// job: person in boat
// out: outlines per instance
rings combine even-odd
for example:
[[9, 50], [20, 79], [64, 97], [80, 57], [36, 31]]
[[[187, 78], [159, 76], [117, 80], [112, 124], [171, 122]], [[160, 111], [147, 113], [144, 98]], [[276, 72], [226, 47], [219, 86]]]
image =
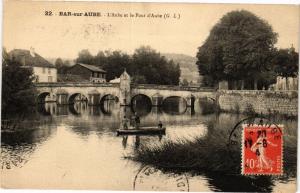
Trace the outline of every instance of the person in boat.
[[139, 129], [140, 125], [140, 118], [136, 112], [135, 114], [135, 118], [134, 116], [135, 124], [135, 128], [138, 129]]
[[158, 126], [159, 129], [162, 129], [163, 127], [163, 125], [161, 121], [159, 121]]
[[123, 128], [124, 130], [128, 130], [128, 120], [126, 116], [124, 116], [123, 119]]

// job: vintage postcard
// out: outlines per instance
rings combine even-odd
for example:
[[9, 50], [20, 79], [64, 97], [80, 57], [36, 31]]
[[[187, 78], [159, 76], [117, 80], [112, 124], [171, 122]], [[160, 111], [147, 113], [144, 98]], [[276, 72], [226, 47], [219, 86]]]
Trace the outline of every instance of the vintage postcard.
[[1, 189], [51, 189], [147, 191], [236, 192], [297, 192], [297, 166], [299, 33], [300, 11], [299, 5], [235, 4], [99, 2], [27, 1], [5, 0], [3, 10], [2, 81], [1, 106]]

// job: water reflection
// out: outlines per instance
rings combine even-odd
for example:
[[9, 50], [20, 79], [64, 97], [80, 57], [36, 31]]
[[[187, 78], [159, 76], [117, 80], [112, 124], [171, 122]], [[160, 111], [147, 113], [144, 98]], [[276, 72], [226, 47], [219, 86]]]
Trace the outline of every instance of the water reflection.
[[180, 114], [184, 114], [186, 112], [187, 108], [187, 103], [184, 98], [174, 96], [173, 97], [169, 97], [164, 100], [162, 105], [163, 109], [163, 111], [169, 114], [175, 114], [179, 115]]
[[14, 167], [21, 167], [29, 161], [31, 156], [41, 143], [43, 143], [49, 139], [55, 132], [56, 128], [50, 125], [45, 125], [41, 128], [37, 129], [27, 129], [23, 131], [9, 132], [1, 132], [1, 169], [11, 169]]
[[[90, 106], [85, 102], [76, 102], [72, 105], [56, 105], [56, 103], [47, 103], [38, 107], [39, 119], [45, 121], [36, 129], [29, 129], [16, 133], [2, 133], [1, 152], [1, 163], [3, 171], [3, 183], [6, 187], [41, 188], [49, 187], [53, 188], [98, 189], [133, 190], [133, 180], [140, 169], [141, 164], [130, 159], [135, 154], [136, 150], [145, 146], [159, 147], [163, 143], [170, 141], [174, 142], [187, 140], [192, 142], [196, 137], [215, 136], [214, 132], [224, 133], [223, 137], [227, 139], [227, 132], [244, 116], [227, 114], [212, 114], [202, 115], [197, 104], [194, 109], [177, 106], [160, 108], [151, 106], [150, 110], [145, 107], [138, 107], [139, 102], [135, 108], [121, 107], [116, 100], [107, 100], [103, 106]], [[273, 191], [283, 191], [287, 188], [295, 190], [296, 160], [297, 128], [297, 122], [293, 120], [279, 120], [275, 120], [285, 125], [285, 142], [284, 146], [287, 151], [284, 158], [288, 164], [285, 168], [285, 176], [281, 178], [260, 177], [256, 178], [244, 177], [238, 174], [226, 174], [199, 170], [199, 172], [184, 172], [188, 177], [190, 191]], [[166, 136], [116, 136], [116, 131], [120, 126], [123, 116], [132, 117], [136, 111], [141, 115], [141, 126], [156, 126], [159, 120], [167, 127]], [[177, 170], [162, 171], [155, 168], [158, 174], [153, 180], [156, 186], [165, 181], [174, 179], [171, 175], [179, 175]], [[165, 188], [171, 190], [178, 185], [171, 184]], [[217, 164], [216, 160], [210, 160], [209, 164]], [[214, 154], [210, 150], [206, 148], [207, 154]], [[235, 164], [241, 164], [239, 158]], [[213, 140], [217, 143], [222, 140]], [[29, 180], [28, 173], [32, 176]], [[224, 156], [229, 157], [225, 152]]]

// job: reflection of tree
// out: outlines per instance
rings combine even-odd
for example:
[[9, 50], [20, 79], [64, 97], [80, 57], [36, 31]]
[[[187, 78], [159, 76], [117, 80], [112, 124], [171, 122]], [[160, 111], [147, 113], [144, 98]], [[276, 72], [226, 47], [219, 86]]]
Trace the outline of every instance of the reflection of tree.
[[42, 129], [38, 129], [26, 130], [14, 132], [3, 132], [1, 138], [1, 165], [2, 169], [10, 169], [14, 167], [21, 167], [26, 164], [37, 147], [41, 143], [45, 141], [51, 136], [54, 131], [52, 127], [44, 125]]

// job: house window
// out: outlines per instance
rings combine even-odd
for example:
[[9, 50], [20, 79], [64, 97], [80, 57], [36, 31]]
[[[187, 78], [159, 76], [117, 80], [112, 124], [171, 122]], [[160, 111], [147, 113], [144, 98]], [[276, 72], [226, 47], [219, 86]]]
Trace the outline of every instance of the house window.
[[39, 77], [40, 76], [36, 75], [36, 82], [39, 82]]
[[48, 68], [48, 74], [51, 74], [51, 68]]
[[52, 82], [52, 76], [48, 76], [48, 82]]
[[43, 73], [47, 72], [46, 71], [46, 68], [44, 66], [43, 68]]

